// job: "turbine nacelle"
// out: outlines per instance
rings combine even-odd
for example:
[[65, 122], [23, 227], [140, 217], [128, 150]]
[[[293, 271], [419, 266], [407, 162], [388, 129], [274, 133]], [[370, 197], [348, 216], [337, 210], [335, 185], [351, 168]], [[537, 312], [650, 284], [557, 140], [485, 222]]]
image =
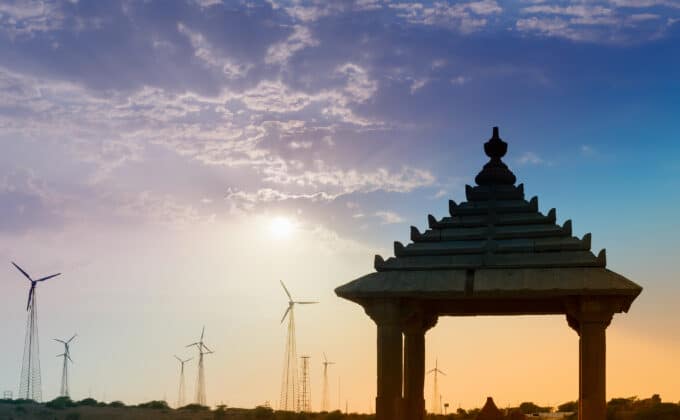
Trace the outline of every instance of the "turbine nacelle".
[[62, 273], [57, 273], [34, 280], [33, 280], [29, 274], [14, 262], [11, 262], [31, 283], [26, 309], [29, 310], [31, 304], [33, 300], [34, 292], [36, 286], [38, 282], [41, 282], [55, 277], [60, 275]]
[[289, 300], [289, 304], [281, 319], [280, 324], [285, 320], [289, 313], [293, 311], [294, 305], [299, 304], [316, 304], [320, 302], [316, 301], [298, 300], [297, 301], [292, 298], [292, 296], [287, 288], [281, 279], [280, 282]]
[[64, 346], [64, 353], [57, 355], [57, 357], [63, 357], [67, 359], [73, 363], [73, 361], [70, 355], [70, 344], [75, 337], [76, 339], [77, 334], [74, 334], [70, 339], [66, 340], [59, 339], [55, 339], [53, 340], [63, 344]]
[[[213, 351], [207, 347], [203, 341], [205, 329], [205, 327], [203, 327], [200, 339], [196, 342], [187, 345], [186, 347], [190, 347], [195, 346], [198, 348], [199, 352], [200, 355], [209, 354], [211, 354], [215, 352]], [[180, 360], [176, 355], [175, 357], [179, 360]], [[187, 361], [190, 360], [189, 358]]]
[[323, 360], [324, 358], [323, 364], [326, 368], [326, 366], [335, 364], [335, 362], [329, 361], [328, 360], [326, 355], [324, 351], [323, 356]]

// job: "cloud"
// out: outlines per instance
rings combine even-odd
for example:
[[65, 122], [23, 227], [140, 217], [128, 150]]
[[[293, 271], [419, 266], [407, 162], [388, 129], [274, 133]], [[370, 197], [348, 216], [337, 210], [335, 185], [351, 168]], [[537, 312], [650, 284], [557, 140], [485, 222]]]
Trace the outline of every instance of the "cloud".
[[184, 23], [180, 22], [177, 25], [177, 30], [188, 38], [194, 50], [194, 55], [205, 64], [208, 68], [215, 68], [221, 71], [227, 79], [233, 79], [239, 78], [245, 76], [252, 67], [252, 65], [235, 63], [230, 59], [224, 56], [214, 48], [212, 44], [208, 42], [202, 34], [196, 31], [190, 30]]
[[397, 11], [397, 16], [402, 18], [411, 23], [432, 26], [441, 26], [456, 30], [462, 33], [468, 33], [477, 31], [485, 27], [488, 23], [487, 16], [499, 14], [503, 11], [502, 7], [494, 0], [471, 1], [473, 2], [453, 3], [441, 1], [426, 6], [422, 3], [393, 3], [388, 6]]
[[21, 232], [35, 228], [42, 228], [55, 229], [60, 228], [66, 216], [61, 209], [66, 198], [55, 192], [53, 188], [49, 186], [47, 182], [37, 177], [32, 170], [14, 170], [0, 176], [0, 233], [11, 232], [9, 233]]
[[463, 85], [467, 83], [471, 80], [469, 77], [465, 77], [465, 76], [460, 75], [450, 79], [450, 82], [455, 85]]
[[0, 31], [8, 32], [10, 36], [32, 36], [37, 33], [46, 32], [60, 29], [64, 23], [64, 15], [56, 3], [36, 0], [13, 1], [9, 0], [0, 3]]
[[280, 190], [269, 188], [262, 188], [252, 192], [248, 192], [230, 188], [227, 193], [225, 199], [242, 203], [255, 204], [276, 202], [292, 200], [327, 201], [331, 201], [336, 199], [338, 195], [331, 194], [324, 192], [319, 192], [303, 194], [288, 193]]
[[339, 66], [336, 70], [336, 72], [345, 76], [347, 80], [347, 83], [344, 90], [348, 95], [348, 100], [351, 101], [361, 103], [365, 102], [373, 96], [378, 89], [378, 83], [370, 78], [367, 71], [359, 65], [349, 62]]
[[436, 199], [441, 198], [447, 196], [448, 193], [447, 190], [443, 189], [439, 189], [435, 194], [431, 196], [431, 198]]
[[417, 91], [424, 87], [429, 81], [429, 79], [427, 78], [423, 78], [419, 79], [414, 79], [410, 87], [410, 93], [413, 94]]
[[540, 165], [545, 163], [545, 160], [543, 159], [535, 153], [533, 152], [524, 152], [517, 160], [517, 162], [521, 165]]
[[399, 172], [393, 172], [383, 168], [372, 171], [343, 170], [329, 166], [321, 161], [317, 161], [314, 169], [296, 173], [284, 170], [285, 166], [271, 166], [263, 169], [264, 181], [281, 185], [292, 185], [309, 188], [326, 188], [334, 190], [338, 193], [347, 194], [357, 192], [367, 193], [381, 190], [389, 192], [409, 192], [417, 188], [431, 185], [435, 180], [434, 175], [427, 171], [407, 166], [402, 167]]
[[289, 147], [294, 150], [299, 149], [308, 149], [312, 147], [312, 142], [310, 141], [293, 141], [289, 143]]
[[394, 212], [390, 211], [378, 211], [373, 214], [380, 219], [382, 225], [389, 224], [393, 224], [402, 223], [406, 220], [401, 217], [401, 216]]
[[521, 9], [522, 15], [533, 15], [527, 18], [520, 18], [516, 20], [515, 27], [519, 32], [543, 36], [561, 38], [579, 42], [624, 44], [652, 40], [663, 36], [668, 27], [661, 22], [658, 14], [648, 11], [643, 13], [637, 12], [631, 13], [631, 8], [671, 7], [680, 7], [680, 2], [676, 4], [671, 1], [637, 0], [611, 0], [604, 4], [574, 3], [566, 5], [558, 5], [545, 3], [532, 5]]
[[265, 58], [265, 63], [270, 64], [284, 64], [297, 52], [305, 48], [319, 45], [319, 41], [313, 38], [310, 30], [306, 27], [298, 25], [293, 26], [293, 33], [285, 40], [272, 45], [268, 49]]
[[279, 112], [281, 113], [299, 111], [311, 104], [316, 98], [312, 95], [297, 91], [293, 91], [280, 80], [273, 81], [265, 80], [258, 83], [258, 85], [238, 96], [249, 109], [259, 111]]

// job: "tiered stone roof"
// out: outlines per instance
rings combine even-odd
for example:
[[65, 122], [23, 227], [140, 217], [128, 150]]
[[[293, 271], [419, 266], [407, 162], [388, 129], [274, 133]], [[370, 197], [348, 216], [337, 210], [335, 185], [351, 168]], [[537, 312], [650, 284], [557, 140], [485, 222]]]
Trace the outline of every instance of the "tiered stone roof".
[[[453, 298], [470, 300], [488, 297], [527, 298], [545, 297], [554, 298], [573, 295], [613, 295], [630, 297], [621, 309], [625, 310], [641, 291], [640, 287], [626, 278], [607, 269], [605, 249], [595, 255], [591, 251], [591, 233], [579, 238], [572, 235], [572, 224], [569, 219], [561, 225], [557, 225], [557, 211], [553, 208], [545, 214], [540, 212], [537, 196], [526, 201], [523, 184], [515, 185], [516, 177], [501, 160], [507, 150], [507, 144], [499, 136], [498, 128], [494, 127], [492, 137], [483, 147], [490, 159], [476, 178], [476, 187], [466, 186], [466, 203], [449, 202], [449, 216], [438, 219], [432, 215], [428, 216], [428, 229], [423, 232], [411, 226], [411, 243], [404, 245], [399, 242], [394, 242], [394, 256], [386, 259], [376, 254], [374, 265], [376, 271], [336, 289], [338, 296], [357, 301], [367, 298], [388, 297], [411, 297], [441, 299]], [[537, 313], [561, 312], [561, 309], [537, 309]]]

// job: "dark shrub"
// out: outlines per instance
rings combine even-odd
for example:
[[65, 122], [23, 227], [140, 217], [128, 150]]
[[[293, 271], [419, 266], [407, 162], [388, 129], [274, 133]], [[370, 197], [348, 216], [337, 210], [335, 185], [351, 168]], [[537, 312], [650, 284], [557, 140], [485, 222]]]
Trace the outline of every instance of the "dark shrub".
[[142, 408], [157, 409], [168, 409], [169, 407], [166, 401], [155, 400], [140, 404], [136, 407]]
[[263, 406], [256, 406], [252, 414], [254, 419], [274, 419], [275, 417], [273, 410], [269, 407]]
[[209, 407], [194, 403], [192, 403], [179, 408], [179, 410], [201, 411], [205, 411], [209, 410]]
[[69, 397], [61, 396], [63, 397], [58, 397], [49, 402], [45, 403], [45, 406], [49, 408], [56, 409], [62, 409], [72, 407], [76, 406], [75, 405], [75, 404]]
[[124, 403], [120, 401], [114, 401], [110, 403], [109, 402], [108, 406], [111, 407], [119, 408], [126, 407]]
[[91, 398], [86, 398], [77, 402], [76, 401], [76, 405], [81, 406], [96, 406], [99, 404], [98, 403], [95, 399]]

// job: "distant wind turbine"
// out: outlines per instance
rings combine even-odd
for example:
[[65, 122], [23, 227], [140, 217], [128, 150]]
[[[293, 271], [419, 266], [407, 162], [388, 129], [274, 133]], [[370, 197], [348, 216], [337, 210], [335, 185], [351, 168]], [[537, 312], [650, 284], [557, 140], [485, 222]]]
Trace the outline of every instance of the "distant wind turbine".
[[328, 361], [325, 351], [323, 354], [324, 361], [323, 362], [323, 387], [322, 404], [321, 411], [326, 411], [326, 412], [330, 410], [329, 396], [328, 375], [328, 366], [336, 363], [334, 362]]
[[73, 363], [70, 353], [70, 344], [73, 339], [78, 335], [74, 334], [70, 339], [66, 340], [54, 339], [54, 340], [63, 344], [64, 346], [64, 352], [56, 357], [63, 357], [62, 377], [61, 382], [60, 392], [60, 396], [66, 397], [70, 397], [69, 389], [68, 362]]
[[288, 306], [281, 319], [281, 324], [288, 316], [288, 331], [284, 359], [284, 367], [281, 388], [281, 394], [279, 402], [280, 409], [284, 411], [294, 411], [297, 406], [297, 381], [298, 377], [297, 366], [296, 339], [295, 332], [294, 309], [296, 304], [316, 304], [316, 301], [295, 301], [286, 287], [281, 280], [280, 282], [289, 300]]
[[436, 359], [435, 368], [430, 370], [426, 374], [433, 373], [433, 397], [431, 405], [431, 413], [436, 414], [441, 414], [441, 410], [440, 406], [441, 400], [438, 387], [438, 374], [441, 374], [445, 376], [447, 374], [438, 368], [438, 359]]
[[196, 342], [187, 345], [187, 347], [196, 346], [199, 352], [198, 367], [197, 387], [196, 392], [196, 403], [205, 406], [206, 404], [206, 388], [205, 383], [204, 364], [203, 359], [205, 354], [210, 354], [215, 353], [207, 347], [203, 341], [205, 329], [205, 327], [203, 327], [200, 339]]
[[179, 388], [177, 404], [177, 408], [184, 406], [185, 402], [185, 382], [184, 367], [186, 363], [194, 358], [189, 358], [184, 360], [175, 355], [174, 357], [180, 362], [180, 371]]
[[16, 263], [12, 263], [31, 283], [29, 291], [26, 310], [28, 314], [23, 358], [19, 390], [19, 398], [30, 399], [40, 402], [42, 398], [41, 385], [41, 378], [39, 354], [39, 344], [38, 329], [37, 310], [36, 287], [38, 282], [44, 281], [60, 275], [61, 273], [51, 275], [34, 280], [20, 267]]

